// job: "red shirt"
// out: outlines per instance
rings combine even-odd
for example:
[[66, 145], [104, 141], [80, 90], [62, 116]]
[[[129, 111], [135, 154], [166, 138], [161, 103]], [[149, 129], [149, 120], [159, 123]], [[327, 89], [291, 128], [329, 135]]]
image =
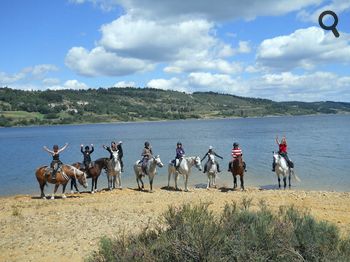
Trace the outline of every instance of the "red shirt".
[[285, 144], [279, 144], [279, 152], [282, 153], [287, 153], [287, 145]]
[[232, 151], [232, 157], [235, 158], [242, 155], [242, 151], [239, 147], [237, 148], [233, 148]]

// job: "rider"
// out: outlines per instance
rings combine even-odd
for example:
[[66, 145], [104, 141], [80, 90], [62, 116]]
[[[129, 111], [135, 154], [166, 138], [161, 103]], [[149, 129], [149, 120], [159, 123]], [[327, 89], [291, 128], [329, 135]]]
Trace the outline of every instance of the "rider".
[[124, 172], [124, 168], [123, 170], [124, 164], [122, 159], [123, 157], [123, 152], [122, 145], [122, 141], [119, 141], [117, 144], [116, 149], [117, 147], [120, 162], [121, 166], [121, 172]]
[[[228, 171], [230, 172], [232, 167], [232, 164], [235, 159], [240, 156], [243, 157], [242, 151], [237, 142], [234, 142], [233, 145], [232, 153], [231, 154], [233, 158], [229, 163]], [[243, 161], [243, 166], [246, 173], [246, 165], [245, 161]]]
[[[284, 135], [282, 138], [280, 143], [277, 135], [276, 137], [276, 143], [278, 144], [279, 148], [278, 154], [283, 157], [284, 157], [286, 161], [289, 168], [293, 168], [294, 166], [293, 162], [289, 159], [287, 152], [287, 143], [286, 138]], [[272, 171], [275, 172], [275, 167], [276, 163], [275, 162], [275, 157], [273, 160]]]
[[175, 168], [178, 169], [185, 154], [185, 152], [182, 146], [182, 143], [181, 142], [177, 142], [176, 152], [176, 156], [174, 161], [175, 163]]
[[51, 177], [54, 181], [56, 178], [56, 174], [60, 167], [61, 167], [62, 163], [59, 158], [59, 154], [67, 148], [68, 144], [67, 142], [61, 149], [56, 145], [53, 146], [53, 151], [50, 150], [45, 146], [42, 148], [50, 154], [52, 155], [52, 161], [50, 165], [53, 171], [52, 173], [52, 177]]
[[116, 151], [117, 151], [117, 147], [115, 142], [113, 140], [111, 143], [111, 147], [110, 147], [103, 145], [103, 148], [107, 150], [110, 154], [110, 159], [113, 159], [113, 152]]
[[151, 145], [150, 144], [147, 140], [144, 144], [144, 147], [141, 156], [142, 156], [141, 163], [141, 164], [143, 175], [147, 175], [147, 166], [149, 159], [151, 159], [153, 154]]
[[89, 147], [90, 146], [85, 146], [85, 150], [83, 152], [83, 144], [81, 144], [81, 153], [82, 153], [84, 158], [83, 161], [84, 167], [87, 172], [91, 166], [91, 156], [90, 156], [94, 151], [94, 147], [92, 143], [91, 146], [91, 151]]
[[[212, 146], [209, 146], [209, 150], [208, 151], [201, 160], [202, 161], [204, 160], [207, 155], [208, 157], [208, 159], [204, 166], [204, 170], [203, 173], [206, 173], [207, 169], [207, 165], [210, 159], [210, 154], [214, 155], [222, 159], [224, 158], [218, 155], [214, 151]], [[217, 166], [217, 171], [220, 172], [221, 172], [219, 167], [219, 163], [215, 160], [215, 162]]]

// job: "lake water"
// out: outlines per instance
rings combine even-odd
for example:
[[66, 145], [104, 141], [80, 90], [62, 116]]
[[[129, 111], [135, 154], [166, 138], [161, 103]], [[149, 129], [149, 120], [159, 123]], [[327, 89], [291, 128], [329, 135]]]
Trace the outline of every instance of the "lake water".
[[[350, 185], [350, 146], [348, 137], [350, 132], [350, 115], [314, 116], [230, 119], [216, 120], [195, 120], [160, 122], [124, 123], [79, 125], [12, 128], [0, 128], [0, 161], [2, 169], [0, 173], [1, 185], [0, 195], [27, 194], [40, 194], [34, 171], [39, 166], [50, 163], [51, 157], [41, 148], [45, 145], [51, 148], [54, 143], [63, 146], [66, 141], [70, 145], [61, 155], [61, 159], [65, 164], [83, 160], [80, 151], [80, 144], [95, 144], [95, 151], [92, 155], [93, 159], [110, 156], [102, 147], [103, 144], [109, 145], [111, 141], [123, 140], [125, 171], [122, 176], [123, 187], [135, 187], [136, 183], [132, 169], [133, 163], [139, 158], [145, 141], [150, 141], [153, 147], [154, 154], [159, 154], [165, 165], [175, 156], [176, 141], [182, 141], [187, 156], [196, 155], [202, 156], [207, 152], [209, 145], [213, 146], [215, 151], [225, 159], [220, 161], [222, 171], [217, 181], [219, 185], [232, 186], [232, 177], [227, 171], [227, 164], [230, 159], [232, 144], [235, 140], [240, 143], [248, 169], [245, 178], [245, 185], [269, 188], [277, 184], [277, 178], [271, 171], [272, 151], [277, 149], [275, 142], [276, 134], [287, 136], [290, 158], [295, 162], [295, 171], [303, 182], [292, 184], [295, 189], [349, 191]], [[198, 184], [206, 183], [206, 176], [194, 168], [188, 184], [193, 187]], [[163, 186], [167, 184], [167, 170], [166, 166], [158, 170], [158, 174], [155, 179], [155, 186]], [[105, 173], [99, 179], [98, 189], [107, 186]], [[51, 184], [44, 192], [51, 193], [53, 188]], [[183, 181], [180, 177], [180, 187], [183, 187]]]

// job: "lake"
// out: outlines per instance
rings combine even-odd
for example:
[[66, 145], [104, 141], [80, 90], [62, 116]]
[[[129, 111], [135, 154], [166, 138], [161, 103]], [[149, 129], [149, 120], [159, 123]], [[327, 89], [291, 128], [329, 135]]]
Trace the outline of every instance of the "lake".
[[[220, 161], [222, 171], [217, 181], [219, 185], [232, 186], [232, 176], [227, 171], [227, 164], [231, 157], [231, 150], [233, 142], [239, 142], [241, 146], [247, 166], [247, 172], [245, 178], [246, 187], [254, 186], [264, 188], [272, 188], [276, 186], [277, 180], [275, 174], [271, 171], [272, 151], [277, 150], [275, 142], [275, 135], [286, 135], [289, 148], [289, 155], [295, 164], [295, 172], [303, 182], [292, 184], [295, 189], [342, 191], [349, 191], [350, 183], [350, 145], [348, 139], [350, 131], [350, 115], [320, 115], [316, 116], [275, 117], [209, 120], [193, 120], [158, 122], [117, 123], [80, 125], [7, 128], [0, 128], [0, 161], [2, 169], [0, 173], [1, 183], [0, 195], [27, 194], [39, 194], [40, 190], [34, 174], [36, 168], [42, 165], [49, 164], [52, 157], [41, 148], [45, 145], [51, 148], [54, 143], [63, 146], [65, 142], [70, 143], [68, 147], [61, 155], [62, 162], [67, 163], [82, 161], [82, 155], [80, 151], [80, 144], [95, 144], [95, 151], [92, 155], [92, 159], [109, 156], [108, 152], [102, 148], [102, 144], [109, 145], [111, 141], [123, 141], [125, 171], [122, 176], [123, 187], [137, 187], [132, 167], [134, 162], [139, 158], [146, 140], [152, 144], [154, 154], [159, 154], [165, 166], [158, 170], [158, 174], [155, 179], [155, 186], [163, 186], [167, 184], [167, 169], [166, 165], [175, 155], [175, 149], [177, 141], [181, 141], [188, 156], [196, 155], [203, 157], [210, 145], [214, 147], [215, 152], [225, 158]], [[189, 181], [191, 187], [206, 183], [206, 176], [194, 168]], [[99, 180], [98, 189], [106, 187], [107, 183], [104, 172]], [[51, 184], [44, 192], [51, 193], [53, 188]], [[181, 177], [179, 186], [183, 188], [183, 181]], [[146, 178], [146, 188], [148, 188], [148, 178]]]

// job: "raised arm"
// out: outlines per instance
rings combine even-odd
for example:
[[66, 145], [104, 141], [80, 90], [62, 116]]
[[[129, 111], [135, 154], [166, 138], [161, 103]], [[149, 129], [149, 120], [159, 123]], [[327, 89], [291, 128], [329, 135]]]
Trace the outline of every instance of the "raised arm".
[[83, 148], [83, 144], [82, 143], [80, 147], [81, 149], [81, 153], [84, 154]]
[[58, 154], [59, 153], [63, 151], [67, 148], [68, 144], [67, 142], [62, 148], [58, 150]]
[[278, 137], [277, 135], [275, 140], [278, 146], [280, 143], [278, 139]]
[[94, 152], [94, 145], [92, 143], [91, 146], [90, 154]]
[[201, 160], [201, 162], [205, 159], [208, 154], [208, 151], [203, 157]]
[[223, 159], [224, 158], [220, 156], [214, 152], [214, 155], [218, 157], [219, 158]]
[[45, 146], [43, 146], [43, 149], [47, 152], [51, 154], [54, 154], [54, 152], [50, 150]]

